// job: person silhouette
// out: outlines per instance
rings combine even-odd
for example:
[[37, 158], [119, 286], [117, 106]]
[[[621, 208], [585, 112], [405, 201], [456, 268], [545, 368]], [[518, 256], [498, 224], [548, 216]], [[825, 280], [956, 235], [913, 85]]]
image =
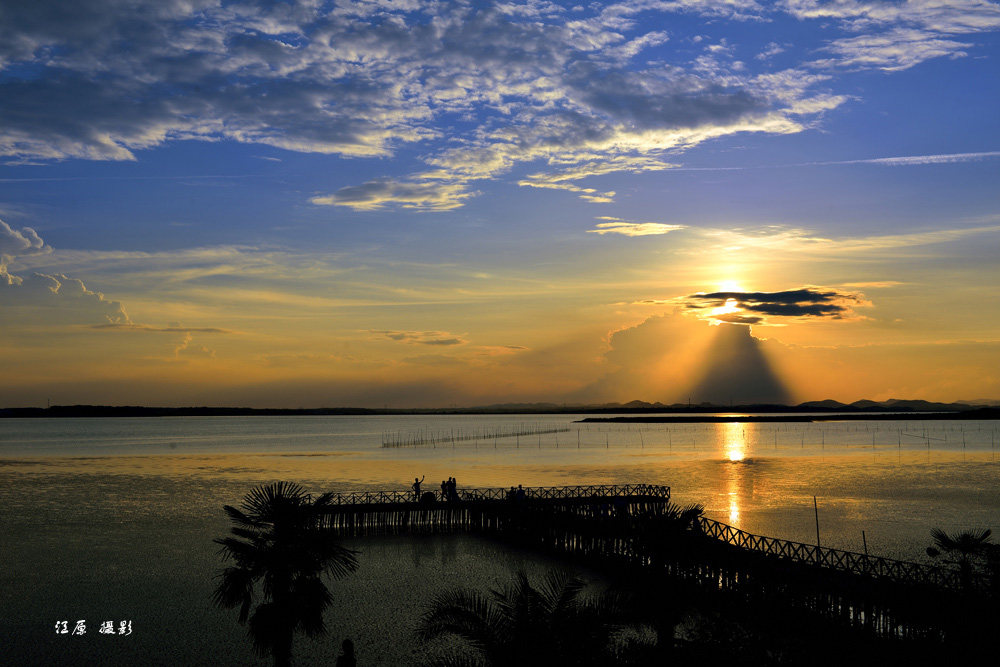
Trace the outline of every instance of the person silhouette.
[[421, 494], [421, 484], [424, 480], [425, 476], [419, 479], [415, 479], [414, 483], [411, 488], [413, 489], [414, 493], [414, 497], [415, 501], [419, 501]]
[[351, 639], [348, 638], [343, 641], [341, 654], [336, 661], [336, 667], [356, 667], [357, 665], [354, 649], [354, 645]]

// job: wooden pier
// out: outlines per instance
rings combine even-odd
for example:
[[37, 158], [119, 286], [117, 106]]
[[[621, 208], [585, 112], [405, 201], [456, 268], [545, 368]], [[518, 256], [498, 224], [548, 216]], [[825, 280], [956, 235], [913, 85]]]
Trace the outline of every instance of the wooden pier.
[[670, 487], [647, 485], [604, 485], [592, 486], [512, 488], [477, 488], [456, 490], [458, 500], [442, 501], [439, 496], [432, 502], [417, 501], [412, 492], [394, 491], [360, 492], [336, 495], [321, 519], [321, 524], [341, 536], [353, 536], [464, 531], [468, 532], [501, 533], [506, 531], [512, 518], [528, 513], [554, 515], [569, 512], [585, 516], [596, 516], [602, 513], [633, 514], [645, 516], [661, 511], [670, 503]]
[[470, 532], [596, 564], [714, 592], [749, 605], [778, 604], [806, 612], [877, 638], [941, 641], [955, 635], [954, 627], [976, 610], [994, 609], [984, 577], [963, 589], [958, 570], [889, 559], [758, 536], [700, 516], [690, 520], [671, 502], [670, 487], [640, 484], [556, 487], [459, 489], [455, 500], [416, 501], [413, 493], [394, 490], [337, 495], [321, 517], [321, 525], [344, 537], [393, 534]]

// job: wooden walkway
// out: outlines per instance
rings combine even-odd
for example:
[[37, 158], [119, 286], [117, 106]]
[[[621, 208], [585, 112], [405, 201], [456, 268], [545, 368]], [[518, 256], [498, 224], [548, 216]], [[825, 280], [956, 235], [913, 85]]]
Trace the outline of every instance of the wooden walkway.
[[596, 516], [609, 512], [644, 514], [655, 513], [668, 505], [670, 498], [669, 486], [639, 485], [608, 485], [552, 487], [508, 488], [473, 488], [457, 490], [458, 500], [441, 500], [439, 491], [432, 502], [416, 501], [412, 492], [396, 491], [358, 492], [333, 496], [331, 507], [321, 516], [321, 524], [342, 536], [464, 531], [491, 532], [499, 530], [512, 516], [528, 512], [572, 511], [583, 516]]
[[957, 591], [961, 586], [959, 571], [954, 569], [896, 560], [845, 551], [751, 534], [715, 520], [700, 518], [700, 529], [706, 535], [743, 549], [790, 561], [813, 564], [825, 568], [853, 574], [911, 584], [929, 584], [945, 589]]
[[985, 603], [986, 581], [975, 582], [981, 592], [962, 590], [958, 570], [877, 557], [754, 535], [705, 517], [683, 524], [678, 507], [670, 503], [670, 487], [639, 484], [525, 488], [521, 494], [508, 488], [458, 489], [458, 500], [417, 502], [411, 492], [381, 491], [338, 495], [321, 517], [321, 524], [341, 536], [453, 532], [472, 532], [618, 569], [626, 568], [730, 595], [750, 604], [781, 602], [881, 637], [941, 640], [959, 610]]

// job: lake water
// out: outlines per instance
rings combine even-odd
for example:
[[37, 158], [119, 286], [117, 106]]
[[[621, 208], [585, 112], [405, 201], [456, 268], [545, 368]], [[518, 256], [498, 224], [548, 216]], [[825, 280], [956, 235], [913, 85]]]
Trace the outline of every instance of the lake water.
[[[253, 656], [232, 611], [216, 610], [209, 602], [219, 564], [213, 539], [226, 535], [229, 525], [220, 507], [237, 503], [252, 486], [279, 480], [297, 481], [312, 492], [408, 488], [415, 476], [426, 476], [426, 489], [453, 475], [462, 487], [548, 486], [645, 482], [671, 486], [675, 502], [704, 504], [708, 516], [755, 533], [815, 544], [814, 495], [818, 509], [822, 545], [863, 552], [862, 530], [870, 553], [924, 562], [930, 529], [1000, 528], [1000, 468], [996, 455], [1000, 426], [996, 421], [854, 421], [815, 423], [653, 424], [580, 424], [573, 415], [453, 416], [178, 418], [0, 420], [0, 588], [6, 597], [0, 633], [16, 664], [268, 664]], [[338, 608], [328, 613], [328, 638], [296, 641], [297, 664], [332, 664], [342, 637], [351, 635], [365, 664], [409, 664], [413, 657], [412, 626], [433, 593], [458, 585], [502, 585], [505, 574], [520, 568], [540, 576], [553, 563], [534, 554], [512, 552], [471, 536], [358, 539], [349, 544], [362, 552], [359, 573], [333, 586]], [[132, 620], [132, 635], [98, 634], [100, 623]], [[84, 636], [55, 634], [55, 622], [87, 620]], [[383, 443], [434, 441], [420, 446], [384, 447]]]

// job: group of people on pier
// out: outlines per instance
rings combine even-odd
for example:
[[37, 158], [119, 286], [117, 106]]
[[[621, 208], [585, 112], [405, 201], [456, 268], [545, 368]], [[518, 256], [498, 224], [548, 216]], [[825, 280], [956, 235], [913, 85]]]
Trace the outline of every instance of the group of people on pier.
[[[441, 482], [440, 500], [445, 501], [453, 501], [458, 502], [460, 498], [457, 492], [457, 480], [453, 477], [449, 477], [448, 479]], [[418, 479], [416, 477], [411, 487], [414, 493], [414, 500], [419, 501], [433, 499], [434, 493], [431, 491], [421, 493], [421, 485], [424, 480], [425, 476]]]
[[[448, 479], [441, 482], [440, 500], [452, 502], [457, 502], [461, 500], [457, 492], [457, 480], [453, 477], [449, 477]], [[415, 478], [411, 488], [414, 494], [414, 501], [419, 502], [430, 502], [437, 499], [433, 491], [426, 491], [422, 492], [421, 486], [426, 476], [419, 478]], [[526, 492], [522, 485], [518, 485], [515, 489], [512, 485], [506, 495], [507, 500], [523, 501], [526, 497]]]
[[525, 491], [522, 485], [518, 485], [516, 489], [512, 485], [506, 495], [507, 500], [520, 501], [525, 499]]
[[454, 477], [450, 477], [446, 480], [443, 480], [441, 484], [441, 496], [442, 500], [451, 501], [459, 501], [460, 499], [457, 493], [457, 483]]

